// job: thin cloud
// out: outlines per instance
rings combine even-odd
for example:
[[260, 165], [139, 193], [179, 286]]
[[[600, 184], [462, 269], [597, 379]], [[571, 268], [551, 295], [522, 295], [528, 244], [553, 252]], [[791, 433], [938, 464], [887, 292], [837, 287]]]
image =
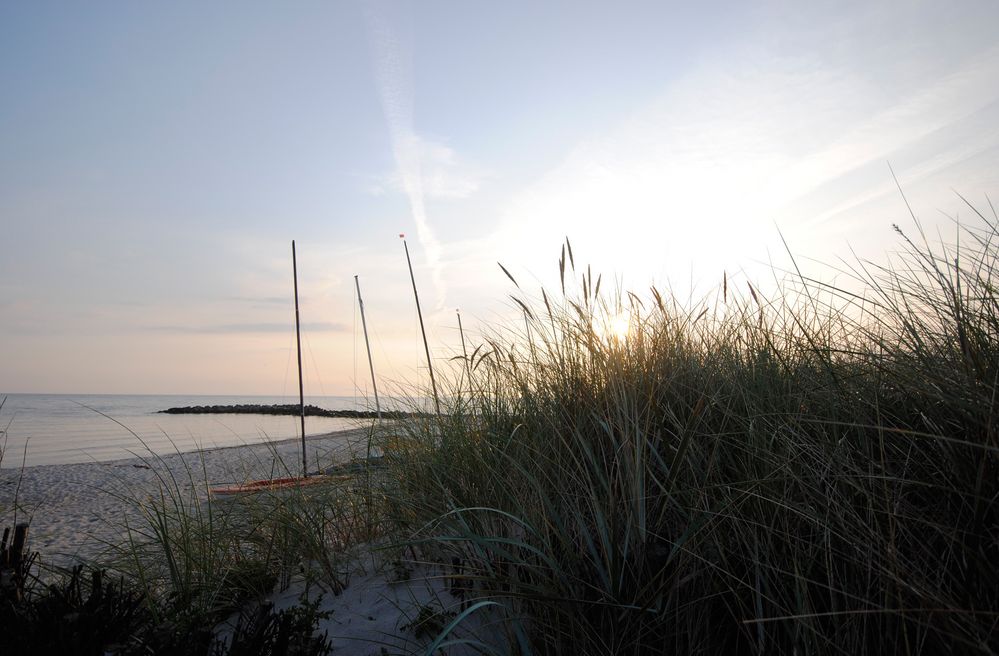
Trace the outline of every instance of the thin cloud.
[[411, 38], [403, 39], [390, 23], [381, 3], [372, 2], [365, 5], [367, 22], [372, 47], [376, 80], [391, 139], [396, 166], [397, 186], [407, 195], [418, 239], [423, 249], [431, 271], [438, 309], [443, 307], [446, 294], [441, 257], [441, 245], [429, 222], [425, 202], [428, 195], [428, 185], [425, 179], [421, 156], [421, 139], [416, 135], [413, 125], [413, 88]]
[[231, 301], [256, 305], [260, 305], [264, 304], [269, 305], [280, 305], [292, 303], [292, 299], [286, 296], [255, 297], [241, 296], [234, 296], [229, 298]]
[[[289, 323], [243, 323], [241, 324], [228, 324], [197, 326], [165, 325], [147, 326], [142, 329], [147, 331], [164, 333], [185, 334], [255, 334], [286, 333], [294, 327]], [[353, 329], [345, 324], [336, 322], [312, 322], [302, 324], [301, 328], [303, 332], [318, 333], [344, 333]]]
[[[463, 161], [454, 150], [445, 144], [414, 136], [422, 179], [423, 195], [426, 199], [441, 200], [452, 200], [468, 198], [479, 190], [483, 175], [477, 168]], [[374, 195], [383, 195], [389, 191], [407, 194], [406, 178], [397, 170], [381, 182], [372, 186], [367, 190]]]
[[836, 68], [817, 60], [762, 52], [710, 62], [675, 83], [666, 93], [606, 134], [578, 145], [555, 169], [515, 197], [505, 212], [504, 224], [494, 240], [504, 252], [534, 263], [555, 249], [565, 234], [571, 236], [578, 251], [602, 257], [609, 268], [630, 261], [629, 271], [644, 280], [663, 275], [683, 280], [692, 265], [705, 283], [736, 266], [766, 260], [770, 247], [781, 248], [773, 225], [777, 224], [798, 250], [819, 251], [855, 238], [870, 242], [870, 227], [840, 220], [845, 209], [869, 211], [872, 202], [896, 193], [884, 162], [890, 159], [901, 179], [914, 183], [930, 176], [945, 177], [943, 189], [961, 182], [961, 165], [988, 152], [999, 152], [999, 131], [986, 120], [999, 110], [999, 89], [989, 81], [999, 77], [999, 47], [987, 47], [974, 56], [950, 63], [950, 68], [887, 94], [873, 88], [861, 65]]

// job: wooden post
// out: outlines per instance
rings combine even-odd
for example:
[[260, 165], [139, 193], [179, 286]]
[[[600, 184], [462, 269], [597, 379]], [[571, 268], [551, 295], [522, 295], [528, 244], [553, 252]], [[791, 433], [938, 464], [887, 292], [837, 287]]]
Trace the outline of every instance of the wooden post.
[[8, 600], [19, 601], [23, 598], [24, 579], [33, 557], [25, 553], [29, 524], [21, 523], [15, 526], [12, 540], [9, 527], [5, 527], [0, 545], [0, 600], [6, 601]]
[[11, 544], [11, 562], [15, 564], [19, 563], [22, 558], [25, 545], [27, 541], [27, 537], [29, 525], [25, 523], [15, 525], [14, 537]]

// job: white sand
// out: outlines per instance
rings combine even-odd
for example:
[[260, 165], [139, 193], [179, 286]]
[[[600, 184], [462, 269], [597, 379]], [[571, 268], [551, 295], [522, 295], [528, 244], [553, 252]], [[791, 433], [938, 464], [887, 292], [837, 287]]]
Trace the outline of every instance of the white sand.
[[[155, 492], [163, 480], [174, 476], [182, 489], [204, 494], [204, 483], [223, 484], [301, 473], [301, 441], [285, 441], [158, 456], [147, 454], [126, 460], [0, 469], [0, 527], [29, 522], [29, 549], [41, 553], [42, 563], [61, 566], [99, 557], [107, 544], [121, 542], [125, 521], [136, 527], [141, 523], [140, 509], [133, 503], [124, 503], [122, 498], [140, 499]], [[379, 566], [377, 556], [368, 553], [355, 562], [349, 586], [338, 597], [325, 592], [322, 609], [334, 613], [319, 626], [333, 640], [334, 653], [381, 654], [383, 646], [389, 654], [418, 653], [433, 637], [417, 638], [413, 630], [403, 628], [417, 616], [420, 607], [426, 605], [460, 614], [462, 602], [446, 592], [446, 572], [429, 565], [415, 565], [405, 581], [396, 581], [392, 568]], [[365, 454], [367, 431], [358, 430], [307, 438], [310, 472]], [[483, 626], [495, 621], [494, 609], [483, 609], [461, 627], [490, 635], [495, 642], [499, 632]], [[272, 597], [278, 609], [294, 604], [307, 589], [301, 581]], [[448, 654], [480, 653], [465, 645], [447, 649]], [[322, 591], [314, 587], [308, 591], [312, 598]]]
[[[31, 548], [41, 554], [46, 563], [64, 565], [80, 559], [90, 559], [100, 554], [105, 543], [118, 541], [125, 519], [135, 526], [140, 517], [137, 507], [121, 502], [121, 496], [140, 499], [158, 490], [162, 478], [176, 477], [182, 489], [197, 488], [202, 495], [205, 480], [212, 484], [233, 483], [276, 476], [301, 475], [301, 441], [292, 439], [284, 441], [173, 454], [163, 457], [147, 453], [130, 459], [99, 462], [0, 469], [0, 526], [11, 526], [16, 522], [28, 522]], [[355, 430], [307, 438], [307, 453], [311, 472], [364, 453], [365, 430]]]
[[[413, 568], [404, 580], [396, 580], [391, 568], [358, 562], [348, 588], [337, 597], [324, 593], [321, 610], [332, 611], [330, 618], [320, 621], [318, 631], [327, 635], [333, 646], [333, 654], [342, 653], [377, 656], [383, 654], [422, 654], [436, 636], [418, 636], [410, 625], [415, 623], [421, 607], [425, 606], [449, 613], [443, 625], [475, 604], [474, 598], [464, 605], [447, 591], [447, 572], [434, 565], [419, 565]], [[491, 645], [492, 652], [480, 650], [469, 644], [451, 645], [442, 652], [453, 656], [484, 653], [505, 653], [497, 608], [481, 607], [472, 611], [444, 641], [476, 641]], [[277, 610], [286, 608], [298, 602], [307, 588], [299, 581], [285, 591], [271, 596]], [[310, 591], [310, 598], [316, 598], [316, 592]]]

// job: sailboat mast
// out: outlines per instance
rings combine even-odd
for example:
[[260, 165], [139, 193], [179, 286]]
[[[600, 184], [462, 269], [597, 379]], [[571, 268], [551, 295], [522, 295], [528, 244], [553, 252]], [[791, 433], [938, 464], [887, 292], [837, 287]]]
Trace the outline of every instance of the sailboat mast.
[[377, 417], [380, 422], [381, 419], [380, 404], [378, 394], [371, 350], [366, 326], [366, 322], [363, 302], [359, 285], [358, 275], [354, 275], [360, 311], [369, 365], [373, 389], [375, 400]]
[[297, 275], [297, 263], [295, 245], [295, 241], [292, 239], [293, 269], [295, 308], [296, 335], [297, 347], [298, 373], [299, 384], [300, 402], [301, 435], [302, 447], [303, 478], [308, 478], [308, 473], [306, 454], [305, 427], [305, 412], [301, 349], [300, 320]]
[[458, 322], [459, 332], [460, 335], [466, 372], [470, 379], [470, 365], [467, 352], [465, 339], [461, 320], [460, 309], [456, 309], [456, 313]]
[[440, 410], [439, 401], [432, 364], [421, 311], [419, 299], [407, 243], [403, 234], [399, 235], [403, 239], [405, 251], [417, 308], [419, 321], [423, 340], [433, 393], [436, 411], [440, 416]]

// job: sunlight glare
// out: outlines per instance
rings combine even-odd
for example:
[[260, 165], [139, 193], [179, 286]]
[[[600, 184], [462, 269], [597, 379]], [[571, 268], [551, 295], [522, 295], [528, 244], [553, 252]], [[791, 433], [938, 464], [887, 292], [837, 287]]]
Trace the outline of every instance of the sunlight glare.
[[594, 326], [596, 333], [601, 339], [609, 341], [626, 341], [629, 335], [631, 327], [630, 313], [623, 311], [613, 315], [608, 315], [605, 319]]

